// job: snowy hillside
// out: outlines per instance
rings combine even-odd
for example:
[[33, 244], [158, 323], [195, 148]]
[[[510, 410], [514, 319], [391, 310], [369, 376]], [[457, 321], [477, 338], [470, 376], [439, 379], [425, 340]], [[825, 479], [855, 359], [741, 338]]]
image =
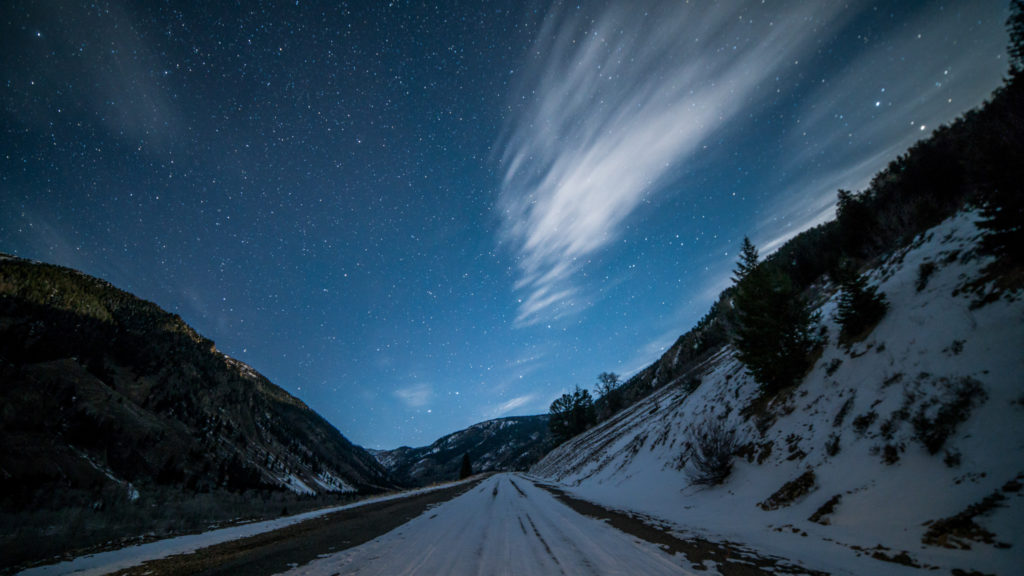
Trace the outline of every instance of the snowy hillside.
[[370, 451], [395, 481], [414, 486], [427, 485], [436, 482], [452, 480], [458, 477], [463, 455], [469, 455], [474, 473], [497, 471], [524, 470], [541, 458], [550, 441], [546, 415], [499, 418], [475, 424], [467, 428], [445, 436], [428, 446], [416, 448], [405, 447], [384, 451]]
[[[1011, 574], [1024, 565], [1024, 300], [1020, 293], [980, 306], [963, 288], [989, 260], [974, 256], [977, 213], [962, 213], [926, 233], [871, 272], [871, 280], [890, 301], [890, 311], [865, 339], [847, 348], [838, 344], [838, 327], [834, 318], [837, 294], [820, 306], [828, 344], [803, 383], [766, 405], [756, 402], [758, 387], [728, 348], [608, 421], [554, 450], [532, 469], [533, 474], [565, 484], [578, 496], [666, 521], [681, 531], [737, 542], [804, 562], [809, 568], [852, 574], [914, 573], [931, 568]], [[700, 428], [734, 430], [739, 447], [730, 477], [720, 486], [693, 485], [695, 473], [687, 448]]]

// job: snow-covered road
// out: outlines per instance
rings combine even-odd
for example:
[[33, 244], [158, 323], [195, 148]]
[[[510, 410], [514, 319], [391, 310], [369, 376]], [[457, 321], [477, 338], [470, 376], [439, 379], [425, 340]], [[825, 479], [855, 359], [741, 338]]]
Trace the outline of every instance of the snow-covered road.
[[626, 575], [692, 574], [685, 558], [670, 556], [658, 547], [617, 530], [603, 522], [577, 513], [521, 475], [499, 474], [486, 480], [470, 492], [436, 507], [397, 529], [364, 545], [322, 558], [286, 573], [290, 575], [327, 575], [339, 574], [382, 575], [456, 575], [547, 574]]

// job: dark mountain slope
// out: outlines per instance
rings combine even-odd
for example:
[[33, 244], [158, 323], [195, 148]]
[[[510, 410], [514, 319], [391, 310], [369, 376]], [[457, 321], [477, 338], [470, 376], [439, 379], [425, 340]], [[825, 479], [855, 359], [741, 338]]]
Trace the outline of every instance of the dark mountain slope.
[[[1019, 290], [1024, 283], [1024, 180], [1024, 74], [1017, 69], [1005, 85], [994, 91], [989, 101], [922, 139], [876, 174], [866, 189], [856, 193], [839, 189], [836, 218], [798, 234], [764, 259], [782, 270], [811, 303], [820, 304], [832, 294], [825, 288], [844, 268], [861, 270], [876, 265], [890, 250], [910, 244], [914, 238], [968, 206], [978, 206], [983, 218], [979, 225], [986, 233], [978, 250], [997, 259], [985, 268], [985, 274], [965, 289], [977, 292], [978, 306], [1007, 290]], [[736, 319], [733, 304], [735, 287], [725, 288], [707, 314], [648, 367], [633, 376], [616, 391], [620, 407], [628, 407], [660, 387], [690, 373], [735, 338]], [[700, 382], [694, 375], [684, 384], [695, 388]]]
[[524, 470], [541, 458], [551, 445], [547, 422], [547, 415], [502, 418], [479, 423], [439, 439], [429, 446], [416, 448], [402, 447], [393, 450], [373, 452], [377, 458], [389, 471], [396, 480], [408, 485], [417, 486], [458, 478], [461, 461], [464, 454], [469, 454], [474, 473], [495, 471]]
[[[192, 500], [204, 494], [207, 500], [251, 500], [286, 499], [283, 493], [304, 494], [378, 491], [389, 484], [385, 470], [366, 451], [354, 445], [312, 410], [245, 364], [224, 355], [178, 317], [95, 278], [64, 268], [0, 255], [0, 519], [17, 527], [0, 526], [0, 538], [7, 538], [52, 511], [87, 510], [81, 517], [106, 527], [138, 512], [133, 506]], [[237, 516], [239, 511], [212, 509], [196, 511], [196, 521], [209, 522]], [[150, 530], [144, 518], [135, 527]]]

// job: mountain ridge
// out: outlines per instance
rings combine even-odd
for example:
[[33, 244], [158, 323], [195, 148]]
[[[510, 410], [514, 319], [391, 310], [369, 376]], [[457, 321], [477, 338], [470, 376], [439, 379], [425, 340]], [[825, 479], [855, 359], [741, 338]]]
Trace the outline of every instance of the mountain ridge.
[[[224, 354], [179, 317], [102, 280], [68, 268], [2, 255], [0, 264], [0, 432], [0, 522], [13, 527], [2, 530], [4, 551], [31, 537], [30, 526], [43, 530], [58, 517], [58, 529], [111, 536], [149, 531], [157, 523], [141, 505], [176, 506], [180, 511], [160, 520], [172, 531], [246, 514], [261, 515], [300, 503], [294, 498], [378, 492], [393, 485], [386, 472], [369, 453], [354, 444], [300, 400], [269, 381], [250, 366]], [[68, 542], [89, 540], [70, 536]]]
[[474, 424], [466, 428], [441, 437], [430, 445], [416, 448], [404, 446], [390, 450], [376, 450], [370, 451], [397, 481], [413, 486], [421, 486], [441, 481], [457, 479], [463, 455], [468, 453], [474, 473], [501, 471], [525, 470], [542, 456], [551, 443], [547, 415], [533, 415], [498, 418]]

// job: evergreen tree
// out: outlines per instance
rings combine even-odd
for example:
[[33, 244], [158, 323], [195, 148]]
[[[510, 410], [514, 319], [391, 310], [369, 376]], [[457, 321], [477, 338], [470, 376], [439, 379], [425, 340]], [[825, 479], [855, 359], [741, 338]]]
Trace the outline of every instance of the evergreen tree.
[[1024, 265], [1024, 187], [1020, 178], [1024, 176], [1024, 170], [1019, 165], [1005, 167], [1002, 173], [982, 195], [982, 205], [981, 212], [983, 219], [978, 223], [978, 227], [986, 231], [981, 240], [981, 247], [983, 251], [994, 256], [1010, 265]]
[[851, 270], [842, 273], [841, 284], [841, 290], [836, 318], [841, 326], [841, 339], [849, 341], [860, 336], [867, 330], [875, 325], [886, 313], [888, 306], [884, 294], [879, 294], [874, 286], [868, 285], [866, 277]]
[[459, 475], [460, 480], [470, 477], [473, 473], [470, 458], [468, 453], [464, 453], [461, 463]]
[[759, 255], [757, 249], [746, 235], [742, 241], [740, 253], [740, 258], [736, 266], [732, 280], [737, 284], [741, 282], [752, 271], [757, 267]]
[[[767, 262], [748, 270], [737, 284], [733, 302], [738, 325], [735, 340], [738, 356], [761, 386], [764, 393], [770, 394], [798, 382], [808, 367], [812, 350], [816, 343], [812, 333], [812, 327], [817, 318], [804, 298], [794, 287], [788, 276], [774, 264]], [[747, 257], [741, 254], [741, 265], [745, 264]]]
[[572, 410], [573, 400], [571, 395], [564, 394], [550, 404], [548, 425], [552, 437], [557, 445], [574, 436], [572, 422]]
[[1006, 22], [1006, 25], [1010, 41], [1008, 48], [1008, 52], [1010, 57], [1010, 72], [1012, 76], [1016, 76], [1024, 72], [1024, 0], [1011, 0], [1010, 5], [1010, 13]]
[[593, 402], [593, 398], [588, 390], [577, 386], [573, 395], [573, 413], [574, 435], [581, 433], [591, 427], [596, 421], [596, 414]]
[[588, 390], [576, 386], [572, 395], [564, 394], [552, 403], [549, 410], [549, 428], [556, 444], [560, 444], [572, 437], [586, 430], [596, 422], [596, 414], [593, 403], [593, 399]]
[[1006, 22], [1010, 41], [1007, 48], [1010, 56], [1010, 77], [1005, 87], [997, 92], [998, 98], [988, 108], [995, 108], [998, 101], [1001, 109], [996, 121], [985, 125], [982, 139], [987, 141], [982, 153], [971, 161], [976, 165], [987, 167], [985, 176], [981, 178], [981, 211], [984, 218], [977, 226], [987, 231], [981, 241], [982, 250], [997, 257], [1002, 266], [1024, 266], [1024, 165], [1019, 158], [1024, 141], [1021, 111], [1024, 107], [1024, 28], [1024, 0], [1013, 0], [1010, 4], [1010, 14]]

